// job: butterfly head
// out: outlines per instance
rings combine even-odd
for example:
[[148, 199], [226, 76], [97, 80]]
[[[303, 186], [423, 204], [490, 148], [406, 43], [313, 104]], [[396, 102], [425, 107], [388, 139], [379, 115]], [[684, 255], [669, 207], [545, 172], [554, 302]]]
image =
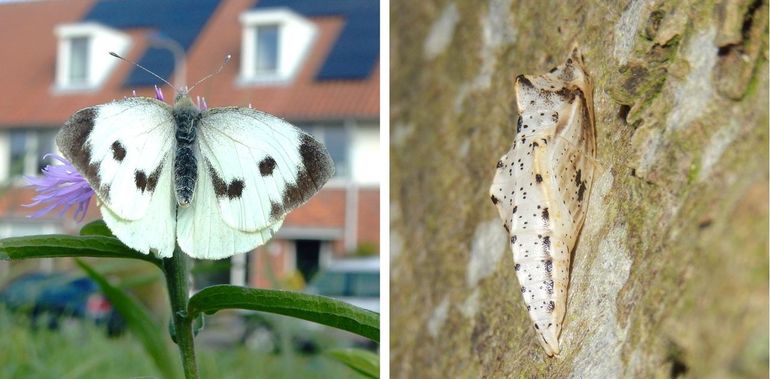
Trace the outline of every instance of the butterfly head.
[[175, 97], [174, 106], [175, 109], [190, 109], [195, 111], [195, 113], [202, 111], [200, 107], [195, 105], [195, 104], [191, 98], [188, 94], [183, 92], [179, 92]]
[[189, 101], [190, 105], [192, 105], [192, 101], [189, 96], [189, 89], [185, 86], [182, 87], [176, 90], [177, 94], [176, 93], [175, 99], [174, 101], [176, 105], [180, 105], [182, 103], [188, 103]]

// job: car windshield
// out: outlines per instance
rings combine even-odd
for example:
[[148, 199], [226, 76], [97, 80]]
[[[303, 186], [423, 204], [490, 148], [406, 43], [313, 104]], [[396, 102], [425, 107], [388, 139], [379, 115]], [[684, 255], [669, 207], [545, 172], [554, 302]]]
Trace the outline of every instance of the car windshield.
[[353, 296], [360, 297], [379, 297], [379, 273], [357, 273], [350, 275], [351, 282], [350, 285]]
[[328, 296], [344, 296], [345, 290], [345, 273], [339, 272], [321, 272], [310, 285], [317, 294]]
[[320, 273], [311, 284], [311, 286], [315, 292], [321, 295], [330, 296], [359, 297], [379, 297], [379, 273], [375, 272], [344, 272], [326, 271]]

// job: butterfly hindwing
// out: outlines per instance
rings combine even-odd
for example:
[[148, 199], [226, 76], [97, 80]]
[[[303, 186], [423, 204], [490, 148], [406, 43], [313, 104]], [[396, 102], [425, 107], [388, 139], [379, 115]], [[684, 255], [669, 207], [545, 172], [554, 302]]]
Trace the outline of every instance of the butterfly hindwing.
[[77, 112], [67, 121], [57, 136], [57, 144], [62, 153], [85, 178], [97, 194], [105, 221], [116, 236], [128, 246], [146, 254], [155, 249], [159, 256], [171, 256], [174, 246], [175, 206], [172, 195], [172, 148], [174, 141], [174, 122], [169, 106], [162, 102], [149, 98], [133, 97], [84, 109]]
[[142, 218], [135, 220], [127, 220], [120, 217], [109, 208], [104, 205], [100, 207], [103, 219], [114, 235], [129, 247], [146, 254], [152, 251], [159, 257], [163, 258], [172, 257], [175, 246], [176, 204], [173, 192], [172, 166], [170, 158], [163, 166], [158, 182], [149, 204], [149, 209]]
[[198, 129], [199, 164], [204, 175], [199, 177], [199, 181], [206, 180], [211, 182], [213, 193], [203, 196], [214, 196], [223, 222], [232, 228], [245, 232], [255, 232], [269, 227], [285, 217], [287, 213], [302, 204], [318, 191], [334, 173], [334, 165], [324, 146], [303, 131], [276, 117], [252, 109], [231, 107], [212, 109], [203, 113]]

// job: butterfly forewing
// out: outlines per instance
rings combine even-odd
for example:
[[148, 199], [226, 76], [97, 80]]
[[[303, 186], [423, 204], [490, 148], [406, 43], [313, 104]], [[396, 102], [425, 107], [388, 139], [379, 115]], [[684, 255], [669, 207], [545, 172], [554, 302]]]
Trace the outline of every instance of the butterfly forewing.
[[173, 143], [174, 123], [167, 104], [153, 99], [134, 97], [80, 110], [67, 121], [57, 136], [57, 144], [65, 157], [80, 171], [95, 191], [104, 205], [114, 212], [117, 217], [128, 220], [136, 220], [143, 217], [157, 188], [163, 168], [169, 165]]

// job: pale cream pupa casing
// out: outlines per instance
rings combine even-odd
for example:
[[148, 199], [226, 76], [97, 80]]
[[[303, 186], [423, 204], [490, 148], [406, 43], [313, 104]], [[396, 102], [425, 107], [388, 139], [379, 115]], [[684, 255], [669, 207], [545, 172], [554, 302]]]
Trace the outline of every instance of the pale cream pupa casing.
[[574, 46], [567, 61], [543, 76], [519, 75], [515, 82], [516, 101], [519, 114], [514, 142], [510, 150], [497, 163], [496, 173], [490, 191], [491, 200], [496, 205], [505, 229], [510, 235], [510, 244], [521, 293], [541, 344], [550, 357], [560, 352], [559, 339], [565, 314], [570, 271], [570, 256], [584, 221], [592, 182], [595, 151], [595, 137], [592, 86], [577, 47]]

